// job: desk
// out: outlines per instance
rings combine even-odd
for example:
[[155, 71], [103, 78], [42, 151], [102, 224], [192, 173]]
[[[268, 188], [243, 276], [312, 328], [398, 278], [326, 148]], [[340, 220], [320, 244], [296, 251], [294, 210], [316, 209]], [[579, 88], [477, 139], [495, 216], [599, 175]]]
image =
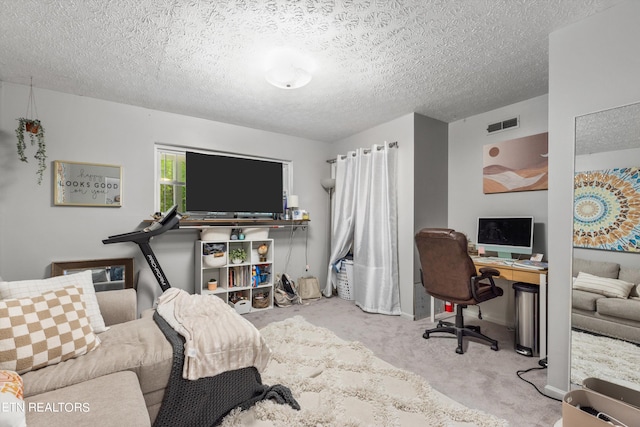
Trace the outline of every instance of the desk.
[[[497, 278], [503, 279], [513, 282], [522, 282], [534, 284], [540, 286], [539, 299], [539, 325], [540, 335], [539, 339], [540, 355], [541, 359], [546, 357], [546, 347], [547, 315], [546, 310], [547, 288], [547, 278], [548, 270], [538, 270], [513, 266], [492, 262], [485, 262], [479, 257], [471, 257], [477, 269], [484, 267], [488, 267], [496, 270], [501, 274]], [[435, 323], [435, 299], [431, 296], [431, 321]]]

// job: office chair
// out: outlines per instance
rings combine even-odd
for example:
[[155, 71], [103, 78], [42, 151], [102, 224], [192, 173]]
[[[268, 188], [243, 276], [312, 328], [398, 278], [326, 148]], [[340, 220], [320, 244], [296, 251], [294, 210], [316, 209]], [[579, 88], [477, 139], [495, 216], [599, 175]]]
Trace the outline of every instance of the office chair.
[[490, 342], [492, 350], [498, 351], [498, 342], [480, 333], [480, 326], [464, 326], [463, 309], [470, 305], [475, 305], [493, 298], [503, 295], [503, 290], [495, 286], [493, 277], [500, 274], [496, 269], [483, 267], [479, 269], [480, 275], [476, 273], [476, 268], [467, 251], [467, 240], [464, 234], [451, 229], [435, 228], [428, 228], [420, 231], [414, 236], [420, 259], [421, 269], [421, 281], [427, 293], [436, 298], [456, 304], [457, 308], [456, 312], [455, 323], [439, 321], [436, 328], [425, 330], [423, 338], [428, 339], [432, 333], [443, 332], [455, 334], [459, 343], [455, 353], [464, 354], [462, 345], [464, 336], [474, 337]]

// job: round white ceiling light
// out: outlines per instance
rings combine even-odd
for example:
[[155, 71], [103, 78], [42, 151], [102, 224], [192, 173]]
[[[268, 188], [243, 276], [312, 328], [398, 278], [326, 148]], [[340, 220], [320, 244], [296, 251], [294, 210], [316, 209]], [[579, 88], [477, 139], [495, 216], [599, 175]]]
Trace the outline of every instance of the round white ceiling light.
[[271, 84], [279, 88], [286, 89], [294, 89], [302, 87], [309, 83], [312, 78], [312, 73], [315, 69], [315, 63], [311, 58], [291, 48], [282, 47], [274, 50], [268, 55], [265, 78]]

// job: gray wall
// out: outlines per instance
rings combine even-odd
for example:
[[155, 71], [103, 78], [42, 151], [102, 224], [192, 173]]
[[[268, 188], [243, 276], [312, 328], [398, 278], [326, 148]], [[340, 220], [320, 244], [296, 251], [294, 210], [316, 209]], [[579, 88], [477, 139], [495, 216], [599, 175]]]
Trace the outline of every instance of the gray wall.
[[550, 140], [549, 227], [548, 251], [552, 273], [549, 277], [549, 315], [548, 358], [549, 364], [546, 391], [560, 397], [569, 389], [570, 305], [571, 283], [574, 141], [575, 117], [581, 115], [635, 102], [640, 101], [640, 43], [640, 1], [627, 1], [577, 23], [551, 33], [550, 38], [549, 126]]
[[[415, 146], [414, 169], [415, 184], [414, 191], [414, 234], [423, 228], [434, 227], [438, 228], [447, 227], [448, 192], [447, 183], [448, 165], [447, 161], [448, 153], [448, 124], [416, 113], [414, 125], [414, 135]], [[430, 315], [430, 300], [423, 287], [420, 280], [420, 263], [418, 253], [414, 245], [414, 304], [415, 318], [419, 319]]]
[[[50, 262], [118, 257], [135, 257], [137, 271], [145, 264], [135, 244], [102, 245], [101, 241], [108, 236], [134, 230], [156, 210], [154, 203], [154, 143], [161, 143], [248, 154], [293, 161], [294, 177], [292, 193], [298, 195], [301, 207], [310, 211], [308, 249], [309, 273], [325, 281], [327, 257], [326, 237], [328, 220], [327, 197], [319, 182], [328, 175], [325, 160], [329, 155], [329, 144], [275, 133], [40, 89], [35, 89], [39, 117], [45, 129], [49, 165], [41, 186], [36, 184], [36, 160], [30, 160], [27, 164], [20, 162], [16, 153], [15, 120], [23, 115], [30, 89], [26, 86], [0, 83], [0, 275], [6, 280], [34, 279], [48, 276]], [[53, 206], [52, 160], [61, 160], [121, 165], [123, 169], [123, 206], [119, 208]], [[166, 233], [152, 240], [152, 246], [172, 285], [193, 292], [194, 272], [194, 244], [198, 232], [191, 230], [179, 230]], [[305, 231], [299, 230], [295, 234], [288, 272], [295, 278], [305, 273]], [[275, 268], [278, 272], [283, 268], [289, 241], [289, 232], [272, 230], [271, 236], [276, 238]], [[33, 147], [28, 147], [28, 156], [34, 155]], [[225, 182], [212, 183], [212, 190]], [[238, 189], [250, 196], [251, 189]]]
[[[475, 242], [477, 216], [491, 215], [533, 215], [535, 220], [534, 251], [547, 254], [546, 234], [547, 230], [547, 190], [492, 194], [484, 194], [482, 185], [483, 151], [484, 145], [546, 132], [548, 128], [548, 97], [544, 95], [538, 97], [454, 122], [449, 125], [448, 180], [448, 227], [464, 232]], [[509, 326], [513, 325], [513, 290], [508, 282], [500, 280], [497, 284], [505, 291], [505, 296], [484, 303], [482, 309], [484, 318], [493, 322]], [[520, 116], [520, 127], [487, 135], [486, 129], [488, 124], [515, 117]], [[468, 312], [473, 313], [478, 310], [470, 306]]]
[[[415, 143], [414, 174], [415, 178], [414, 199], [415, 220], [414, 233], [421, 229], [431, 227], [447, 227], [448, 219], [448, 165], [447, 161], [448, 155], [448, 124], [416, 113], [415, 118]], [[416, 268], [414, 272], [414, 279], [416, 283], [420, 282], [419, 264], [416, 257]]]

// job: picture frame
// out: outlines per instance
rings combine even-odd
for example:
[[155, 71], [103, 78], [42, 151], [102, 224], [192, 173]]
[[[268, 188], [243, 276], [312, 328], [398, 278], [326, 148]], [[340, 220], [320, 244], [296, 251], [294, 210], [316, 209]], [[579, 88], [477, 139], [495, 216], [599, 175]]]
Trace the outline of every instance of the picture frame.
[[134, 262], [133, 258], [114, 258], [110, 259], [101, 259], [70, 261], [51, 262], [51, 277], [76, 273], [87, 270], [92, 270], [92, 278], [96, 291], [101, 291], [134, 288]]
[[117, 165], [78, 162], [55, 160], [54, 165], [54, 205], [63, 206], [122, 207], [122, 167]]

